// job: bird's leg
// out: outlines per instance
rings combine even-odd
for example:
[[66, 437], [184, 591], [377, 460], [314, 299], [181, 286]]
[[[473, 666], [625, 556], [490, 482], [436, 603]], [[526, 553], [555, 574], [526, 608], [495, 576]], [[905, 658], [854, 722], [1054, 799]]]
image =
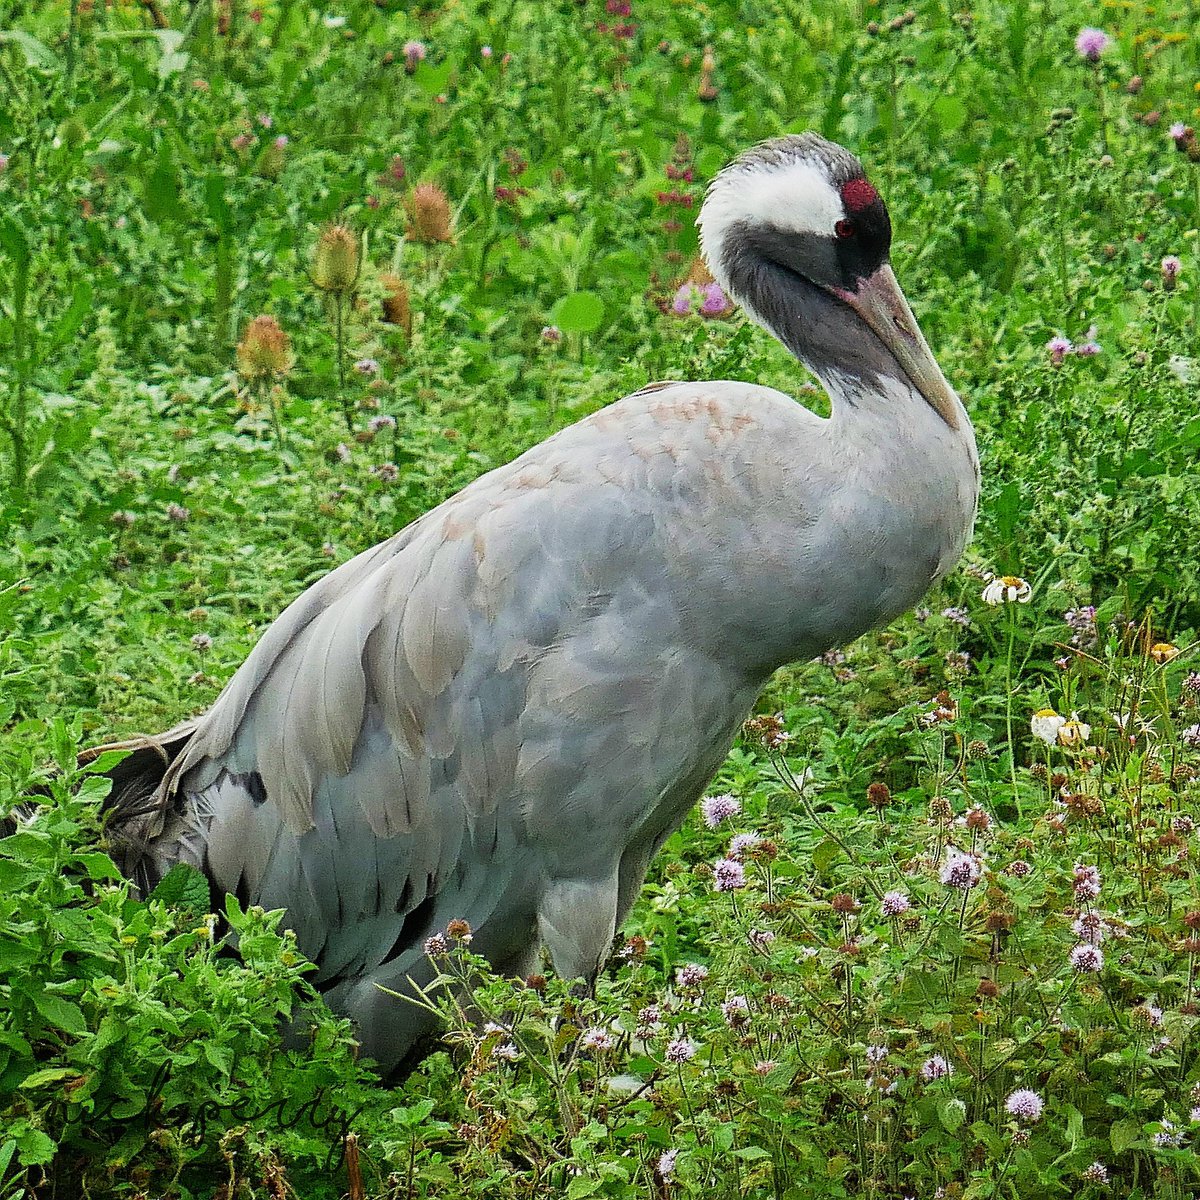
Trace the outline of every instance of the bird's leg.
[[568, 980], [583, 980], [585, 996], [593, 996], [598, 973], [609, 953], [615, 931], [618, 900], [618, 872], [614, 869], [601, 877], [564, 879], [552, 882], [542, 897], [538, 915], [539, 935], [549, 950], [557, 975]]

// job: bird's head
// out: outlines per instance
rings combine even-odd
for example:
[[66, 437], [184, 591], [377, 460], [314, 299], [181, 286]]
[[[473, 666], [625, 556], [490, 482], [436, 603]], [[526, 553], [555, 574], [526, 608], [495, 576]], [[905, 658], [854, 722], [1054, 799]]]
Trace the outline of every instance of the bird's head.
[[712, 182], [698, 217], [702, 249], [715, 278], [754, 320], [771, 331], [820, 376], [832, 371], [858, 377], [903, 374], [951, 427], [958, 428], [962, 408], [932, 355], [888, 262], [892, 230], [887, 208], [856, 158], [842, 147], [813, 133], [776, 138], [749, 149], [723, 169]]

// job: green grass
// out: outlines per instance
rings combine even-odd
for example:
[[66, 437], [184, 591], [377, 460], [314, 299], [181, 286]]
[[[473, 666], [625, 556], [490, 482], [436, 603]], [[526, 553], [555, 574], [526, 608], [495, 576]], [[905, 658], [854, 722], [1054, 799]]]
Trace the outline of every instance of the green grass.
[[[445, 958], [508, 1033], [480, 1036], [467, 1026], [397, 1092], [371, 1086], [340, 1024], [305, 1008], [315, 1049], [279, 1044], [301, 961], [268, 917], [238, 913], [246, 962], [219, 954], [186, 881], [147, 905], [130, 899], [97, 849], [97, 780], [67, 771], [39, 823], [0, 849], [0, 1196], [61, 1195], [484, 1196], [1023, 1197], [1105, 1193], [1084, 1172], [1102, 1160], [1118, 1196], [1188, 1197], [1197, 1189], [1195, 860], [1200, 562], [1195, 553], [1200, 361], [1200, 167], [1167, 136], [1173, 122], [1200, 122], [1200, 61], [1194, 4], [997, 3], [897, 5], [634, 1], [629, 18], [587, 2], [348, 3], [328, 12], [286, 1], [72, 3], [0, 9], [0, 606], [0, 809], [86, 743], [163, 728], [204, 709], [281, 608], [318, 576], [560, 427], [655, 378], [752, 378], [821, 405], [786, 352], [736, 314], [708, 321], [667, 311], [696, 257], [695, 213], [707, 179], [740, 148], [780, 132], [814, 128], [858, 152], [892, 210], [895, 268], [933, 349], [973, 416], [984, 463], [981, 519], [965, 564], [913, 615], [827, 661], [781, 671], [761, 702], [792, 734], [782, 758], [747, 734], [712, 788], [739, 796], [743, 813], [714, 832], [693, 817], [658, 859], [626, 933], [647, 940], [614, 959], [595, 1004], [483, 978], [461, 944]], [[266, 313], [290, 339], [291, 368], [256, 380], [236, 351], [252, 318]], [[315, 247], [335, 222], [354, 232], [361, 260], [352, 289], [323, 292]], [[1072, 968], [1073, 923], [1090, 909], [1112, 920], [1099, 974]], [[745, 855], [746, 889], [715, 893], [711, 872], [735, 831], [770, 840]], [[446, 193], [450, 240], [420, 241], [412, 190], [428, 182]], [[1046, 746], [1029, 718], [1046, 706], [1091, 725], [1087, 744]], [[941, 882], [950, 844], [984, 853], [979, 883], [961, 892]], [[985, 572], [1025, 576], [1032, 602], [992, 608], [981, 602]], [[1116, 39], [1094, 66], [1072, 48], [1080, 25], [1101, 25]], [[1046, 1112], [1023, 1127], [1003, 1107], [1015, 1088], [1037, 1091]], [[1101, 353], [1052, 361], [1051, 336], [1085, 342], [1092, 325]], [[613, 1049], [582, 1050], [570, 1030], [615, 1027]], [[1100, 867], [1100, 897], [1074, 894], [1074, 864]], [[1096, 627], [1072, 631], [1062, 614], [1097, 605]], [[654, 1003], [664, 1026], [639, 1039], [637, 1011]], [[400, 281], [410, 321], [381, 319]], [[696, 1043], [686, 1064], [664, 1060], [672, 1037]], [[911, 910], [885, 918], [882, 893], [900, 890]], [[955, 1067], [947, 1079], [921, 1078], [934, 1054]], [[692, 961], [708, 978], [680, 988], [675, 972]], [[1173, 288], [1159, 266], [1168, 254], [1183, 260]], [[887, 784], [889, 803], [872, 808], [869, 785]], [[428, 47], [406, 70], [405, 42]]]

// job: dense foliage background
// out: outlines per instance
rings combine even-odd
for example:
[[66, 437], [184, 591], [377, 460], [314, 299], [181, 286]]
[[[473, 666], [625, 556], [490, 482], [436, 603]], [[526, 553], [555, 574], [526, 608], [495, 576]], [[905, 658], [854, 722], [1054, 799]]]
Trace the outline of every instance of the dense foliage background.
[[[0, 10], [0, 814], [59, 766], [38, 818], [0, 848], [0, 1196], [922, 1196], [1193, 1195], [1199, 1178], [1195, 976], [1200, 944], [1194, 829], [1200, 737], [1192, 632], [1200, 623], [1196, 453], [1200, 445], [1200, 152], [1186, 127], [1200, 115], [1195, 4], [935, 3], [613, 0], [339, 4], [327, 12], [288, 0], [76, 0]], [[147, 901], [132, 899], [103, 850], [100, 764], [75, 768], [79, 746], [167, 726], [205, 708], [279, 610], [315, 578], [551, 432], [654, 378], [742, 378], [824, 402], [789, 355], [716, 299], [701, 316], [694, 218], [707, 179], [744, 146], [808, 127], [854, 148], [891, 206], [896, 270], [940, 360], [973, 415], [983, 456], [985, 496], [969, 562], [917, 613], [843, 653], [780, 674], [761, 707], [782, 716], [749, 732], [713, 788], [738, 798], [697, 817], [667, 844], [596, 1001], [573, 1002], [555, 980], [523, 990], [482, 977], [464, 942], [449, 943], [445, 970], [476, 983], [496, 1026], [482, 1035], [451, 1013], [457, 1037], [397, 1091], [374, 1086], [344, 1027], [297, 994], [306, 967], [277, 918], [231, 906], [215, 926], [205, 888], [181, 873]], [[1028, 580], [1029, 602], [983, 602], [990, 574]], [[225, 924], [240, 934], [241, 959], [220, 953]]]

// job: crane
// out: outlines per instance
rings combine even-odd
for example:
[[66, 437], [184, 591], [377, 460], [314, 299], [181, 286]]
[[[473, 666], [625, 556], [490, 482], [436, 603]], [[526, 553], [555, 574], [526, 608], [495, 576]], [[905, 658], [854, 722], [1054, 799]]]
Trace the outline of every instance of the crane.
[[317, 581], [274, 621], [207, 713], [162, 735], [120, 744], [131, 752], [114, 771], [108, 824], [123, 869], [145, 889], [181, 860], [205, 872], [215, 893], [284, 910], [330, 1007], [353, 1018], [364, 1050], [388, 1072], [399, 1068], [434, 1028], [430, 1013], [387, 994], [435, 978], [424, 941], [460, 918], [497, 972], [523, 977], [536, 969], [543, 945], [561, 976], [593, 982], [660, 846], [703, 793], [772, 671], [850, 640], [910, 608], [957, 560], [972, 530], [980, 479], [972, 426], [936, 363], [889, 265], [888, 210], [851, 152], [812, 133], [775, 138], [742, 153], [712, 181], [698, 217], [703, 252], [720, 286], [824, 383], [832, 415], [822, 419], [779, 391], [742, 382], [655, 382], [550, 437]]

